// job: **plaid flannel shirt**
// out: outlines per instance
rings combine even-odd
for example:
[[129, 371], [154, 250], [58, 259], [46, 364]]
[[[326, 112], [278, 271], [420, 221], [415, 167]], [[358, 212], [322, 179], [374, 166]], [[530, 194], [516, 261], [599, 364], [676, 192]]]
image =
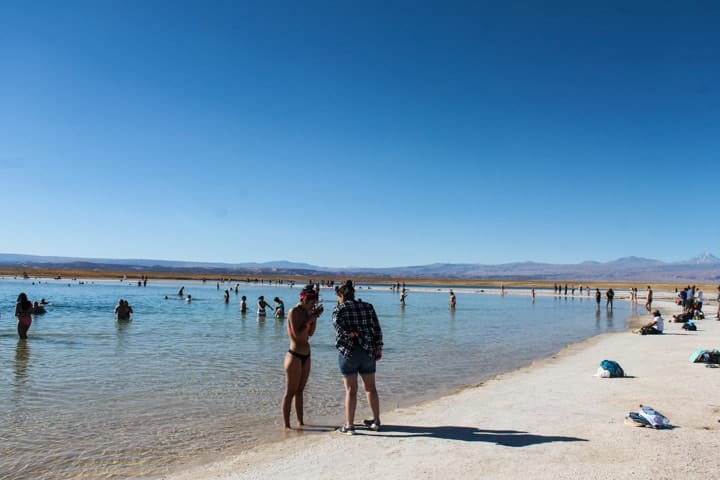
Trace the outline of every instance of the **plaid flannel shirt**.
[[[372, 304], [352, 300], [348, 300], [336, 306], [332, 312], [333, 324], [336, 331], [336, 348], [342, 353], [345, 358], [349, 358], [355, 345], [358, 345], [374, 357], [376, 348], [383, 346], [382, 332], [377, 315]], [[357, 337], [350, 337], [351, 332], [357, 332]]]

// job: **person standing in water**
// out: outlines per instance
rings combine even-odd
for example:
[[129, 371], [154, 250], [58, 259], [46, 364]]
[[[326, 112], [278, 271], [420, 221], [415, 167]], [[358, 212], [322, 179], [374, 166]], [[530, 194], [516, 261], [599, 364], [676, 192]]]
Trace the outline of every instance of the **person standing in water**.
[[247, 298], [244, 294], [241, 298], [240, 309], [240, 313], [243, 314], [247, 313]]
[[449, 305], [451, 310], [454, 310], [456, 306], [456, 298], [454, 293], [452, 289], [450, 289], [449, 296]]
[[264, 296], [260, 296], [258, 297], [257, 308], [257, 315], [260, 316], [266, 316], [266, 308], [270, 308], [273, 309], [273, 307], [268, 304], [264, 299]]
[[20, 339], [27, 339], [27, 334], [32, 322], [33, 303], [28, 300], [26, 293], [23, 292], [18, 295], [15, 310], [15, 316], [18, 322], [17, 327], [18, 334]]
[[370, 430], [377, 431], [381, 429], [379, 397], [376, 387], [376, 362], [382, 358], [383, 339], [381, 327], [373, 305], [355, 299], [355, 292], [352, 281], [348, 280], [345, 284], [335, 289], [338, 303], [333, 312], [333, 325], [336, 331], [336, 347], [338, 351], [338, 366], [343, 379], [345, 390], [345, 423], [338, 428], [339, 432], [352, 436], [355, 432], [354, 421], [357, 402], [357, 376], [361, 377], [369, 406], [373, 416], [363, 422]]
[[613, 307], [614, 292], [612, 288], [609, 288], [606, 293], [606, 297], [607, 299], [606, 304], [606, 308], [612, 309]]
[[283, 318], [285, 315], [285, 309], [283, 301], [278, 297], [274, 297], [275, 309], [275, 318], [278, 319]]
[[116, 306], [114, 310], [117, 320], [130, 320], [131, 314], [133, 313], [133, 309], [129, 304], [127, 300], [121, 298]]
[[312, 285], [307, 285], [299, 295], [299, 303], [289, 310], [287, 328], [289, 340], [289, 348], [283, 363], [286, 378], [285, 389], [281, 403], [281, 409], [284, 430], [291, 429], [290, 422], [290, 415], [292, 404], [294, 400], [298, 426], [304, 426], [304, 406], [303, 393], [308, 380], [311, 368], [309, 337], [313, 335], [316, 329], [317, 319], [323, 312], [323, 305], [317, 305], [319, 295]]
[[645, 307], [648, 312], [651, 312], [653, 297], [653, 292], [650, 285], [647, 286], [646, 300]]

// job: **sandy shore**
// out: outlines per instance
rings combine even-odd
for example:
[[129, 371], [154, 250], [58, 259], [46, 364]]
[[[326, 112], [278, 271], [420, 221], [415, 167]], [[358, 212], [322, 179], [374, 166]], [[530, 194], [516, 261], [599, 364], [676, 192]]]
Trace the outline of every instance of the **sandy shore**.
[[[314, 427], [323, 433], [290, 432], [283, 442], [259, 446], [222, 463], [206, 465], [170, 477], [177, 480], [194, 479], [357, 479], [380, 478], [407, 479], [511, 479], [527, 477], [535, 479], [705, 479], [717, 477], [720, 466], [720, 370], [688, 362], [689, 355], [698, 348], [720, 348], [720, 323], [714, 319], [716, 304], [707, 305], [708, 319], [698, 322], [698, 332], [684, 332], [680, 324], [668, 323], [664, 336], [640, 336], [627, 332], [607, 334], [570, 347], [555, 356], [449, 396], [411, 408], [384, 412], [382, 432], [359, 431], [353, 438], [329, 431], [330, 425]], [[624, 415], [641, 404], [650, 405], [667, 416], [675, 427], [668, 431], [624, 425]], [[630, 379], [603, 379], [593, 376], [602, 359], [614, 359], [622, 365]], [[656, 303], [667, 320], [680, 309], [667, 299]], [[358, 402], [358, 419], [368, 412], [364, 402]], [[382, 366], [378, 376], [382, 396]]]

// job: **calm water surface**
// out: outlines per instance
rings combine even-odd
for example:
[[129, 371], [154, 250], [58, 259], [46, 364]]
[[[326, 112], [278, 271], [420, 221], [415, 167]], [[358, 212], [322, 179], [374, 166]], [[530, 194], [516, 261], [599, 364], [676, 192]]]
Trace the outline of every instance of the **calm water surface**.
[[[223, 291], [236, 285], [194, 282], [152, 282], [146, 287], [121, 281], [87, 282], [1, 278], [0, 287], [0, 478], [60, 479], [155, 478], [194, 463], [221, 459], [260, 442], [280, 438], [279, 404], [284, 384], [282, 363], [288, 344], [284, 321], [269, 317], [259, 320], [254, 312], [258, 295], [283, 298], [287, 310], [295, 304], [300, 287], [240, 283], [238, 295], [232, 289], [230, 304], [222, 303]], [[617, 303], [614, 313], [596, 309], [593, 298], [538, 296], [534, 303], [527, 295], [499, 295], [474, 288], [455, 288], [458, 304], [456, 312], [449, 312], [447, 287], [410, 287], [406, 308], [399, 307], [399, 295], [384, 287], [358, 289], [357, 296], [375, 305], [383, 327], [385, 346], [377, 377], [382, 406], [385, 410], [441, 395], [552, 354], [567, 345], [607, 331], [623, 329], [632, 312], [627, 304]], [[343, 421], [343, 394], [330, 316], [335, 297], [331, 289], [324, 289], [321, 296], [327, 308], [312, 339], [312, 373], [306, 393], [306, 423], [330, 427]], [[44, 297], [50, 302], [45, 315], [34, 317], [27, 342], [17, 340], [14, 303], [22, 290], [34, 301]], [[113, 309], [119, 298], [127, 298], [135, 311], [132, 322], [116, 322]], [[243, 316], [239, 312], [240, 295], [247, 295], [251, 312]], [[182, 302], [175, 293], [181, 284], [194, 301]], [[363, 398], [359, 403], [358, 416], [367, 409]]]

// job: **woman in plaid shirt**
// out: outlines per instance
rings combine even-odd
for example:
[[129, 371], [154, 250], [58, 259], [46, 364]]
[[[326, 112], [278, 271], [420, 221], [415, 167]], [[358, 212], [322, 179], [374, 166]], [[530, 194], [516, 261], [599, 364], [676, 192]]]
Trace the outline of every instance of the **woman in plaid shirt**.
[[379, 401], [375, 380], [376, 362], [382, 358], [382, 331], [375, 310], [371, 304], [355, 300], [355, 293], [352, 281], [348, 280], [345, 284], [335, 290], [339, 301], [333, 312], [333, 325], [336, 331], [336, 347], [339, 351], [338, 358], [339, 369], [343, 377], [345, 389], [345, 424], [339, 428], [340, 433], [354, 435], [354, 419], [357, 401], [357, 376], [360, 375], [373, 417], [363, 422], [370, 429], [377, 432], [380, 428]]

